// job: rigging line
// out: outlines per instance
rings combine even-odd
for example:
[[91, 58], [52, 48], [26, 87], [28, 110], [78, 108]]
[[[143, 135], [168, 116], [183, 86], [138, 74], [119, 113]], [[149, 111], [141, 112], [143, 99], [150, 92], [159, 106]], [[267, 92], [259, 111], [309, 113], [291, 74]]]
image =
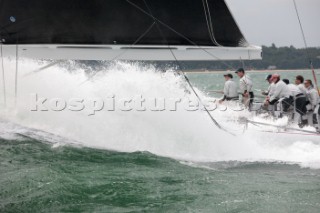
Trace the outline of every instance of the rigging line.
[[208, 12], [210, 25], [212, 34], [212, 36], [217, 46], [221, 46], [217, 41], [215, 38], [213, 26], [212, 20], [211, 16], [210, 9], [209, 5], [208, 0], [205, 0], [206, 2]]
[[288, 105], [293, 107], [296, 112], [300, 114], [301, 118], [304, 114], [307, 114], [301, 110], [296, 108], [295, 105], [295, 103], [294, 102], [297, 100], [293, 100], [295, 101], [292, 103], [290, 103], [286, 101], [283, 100], [284, 103], [288, 104]]
[[[167, 45], [169, 50], [170, 51], [172, 55], [174, 55], [169, 43], [167, 39], [164, 35], [158, 23], [157, 24], [157, 20], [153, 14], [150, 7], [149, 6], [146, 1], [147, 0], [143, 0], [151, 16], [156, 24], [158, 30], [162, 38]], [[182, 75], [179, 73], [178, 71], [178, 75]]]
[[6, 108], [6, 91], [5, 76], [4, 62], [3, 57], [3, 45], [1, 41], [0, 42], [1, 48], [0, 46], [1, 52], [1, 56], [2, 72], [3, 88], [3, 93], [4, 105]]
[[320, 134], [318, 133], [314, 133], [316, 132], [312, 133], [302, 133], [286, 132], [281, 132], [277, 131], [279, 132], [269, 131], [258, 131], [261, 132], [267, 133], [282, 134], [295, 135], [299, 135], [314, 136], [320, 136]]
[[[203, 103], [200, 97], [195, 90], [192, 85], [189, 79], [185, 74], [186, 73], [182, 72], [182, 68], [172, 49], [171, 50], [170, 45], [166, 38], [163, 34], [161, 29], [160, 29], [158, 25], [158, 29], [163, 38], [166, 42], [172, 55], [174, 58], [176, 63], [177, 63], [180, 74], [181, 75], [182, 73], [182, 75], [189, 86], [203, 107], [213, 123], [220, 129], [223, 130], [228, 133], [234, 136], [234, 134], [228, 131], [221, 126], [213, 117], [210, 113], [207, 108]], [[145, 0], [143, 0], [146, 6], [149, 11], [149, 12], [154, 19], [156, 21], [155, 17], [152, 14], [151, 8], [150, 8]]]
[[213, 122], [218, 128], [223, 129], [219, 123], [215, 120], [209, 112], [205, 105], [203, 103], [200, 97], [195, 90], [192, 85], [189, 79], [182, 70], [181, 66], [174, 53], [170, 48], [170, 51], [175, 60], [176, 64], [177, 63], [179, 71], [182, 75], [189, 86], [197, 98], [198, 100], [204, 108], [206, 112], [209, 116], [210, 118]]
[[149, 13], [147, 12], [137, 5], [133, 3], [129, 0], [126, 0], [128, 3], [135, 7], [142, 12], [148, 16], [152, 18], [158, 22], [172, 31], [178, 35], [186, 40], [193, 45], [198, 47], [212, 57], [218, 60], [225, 65], [231, 69], [235, 69], [232, 66], [224, 62], [223, 60], [211, 53], [209, 51], [202, 47], [197, 44], [182, 34], [178, 32], [171, 27], [160, 20], [153, 16]]
[[[135, 7], [142, 12], [148, 16], [152, 18], [169, 29], [178, 35], [187, 40], [187, 41], [195, 46], [201, 47], [198, 45], [194, 42], [189, 39], [182, 34], [178, 32], [166, 24], [155, 17], [151, 14], [146, 11], [137, 5], [133, 3], [129, 0], [126, 0], [128, 3]], [[219, 58], [217, 57], [216, 57], [217, 59]]]
[[297, 0], [293, 0], [294, 5], [297, 16], [299, 23], [303, 39], [304, 43], [305, 46], [308, 54], [309, 60], [310, 58], [310, 57], [309, 53], [307, 49], [308, 48], [306, 38], [304, 32], [304, 31], [300, 17], [297, 6], [296, 1]]
[[239, 60], [240, 64], [240, 68], [241, 67], [244, 69], [246, 69], [244, 60], [242, 60], [241, 56]]
[[317, 79], [314, 69], [310, 53], [309, 52], [307, 42], [304, 31], [300, 17], [298, 9], [296, 2], [296, 0], [293, 0], [294, 5], [297, 17], [299, 22], [300, 28], [302, 35], [306, 51], [308, 60], [309, 60], [310, 66], [310, 67], [312, 70], [313, 77], [315, 82], [315, 85], [319, 95], [320, 95], [320, 91], [318, 86]]
[[163, 34], [162, 30], [161, 30], [159, 25], [158, 25], [157, 21], [153, 15], [153, 14], [150, 7], [148, 5], [146, 1], [147, 0], [143, 0], [143, 1], [145, 4], [154, 21], [154, 23], [155, 23], [158, 30], [163, 40], [167, 43], [169, 49], [170, 47], [170, 46], [167, 40]]
[[203, 8], [204, 8], [204, 12], [206, 20], [206, 22], [210, 38], [213, 44], [217, 45], [214, 40], [212, 35], [213, 35], [212, 31], [211, 30], [213, 29], [211, 29], [209, 24], [207, 12], [206, 7], [204, 0], [202, 0]]
[[10, 33], [7, 29], [7, 26], [9, 26], [9, 24], [5, 26], [0, 25], [0, 33], [5, 32], [7, 36], [11, 39], [12, 39], [12, 37]]
[[62, 61], [60, 60], [56, 61], [55, 61], [38, 69], [32, 71], [23, 75], [23, 77], [26, 77], [37, 73], [44, 70], [49, 68], [55, 65], [60, 63]]
[[312, 131], [306, 130], [294, 128], [289, 127], [285, 126], [274, 125], [272, 124], [265, 123], [253, 121], [247, 119], [246, 122], [253, 124], [265, 126], [274, 127], [287, 130], [300, 131], [298, 132], [313, 133], [313, 134], [316, 132]]
[[[143, 0], [151, 16], [155, 22], [158, 30], [162, 38], [165, 42], [167, 45], [169, 50], [174, 57], [176, 62], [177, 62], [176, 58], [175, 57], [168, 41], [164, 35], [158, 23], [157, 22], [157, 21], [151, 10], [151, 9], [148, 5], [146, 1], [147, 0]], [[177, 73], [180, 75], [182, 75], [179, 72]], [[181, 65], [180, 68], [181, 70]], [[179, 67], [179, 64], [178, 65]]]
[[[148, 33], [149, 33], [149, 32], [155, 24], [155, 22], [153, 22], [150, 26], [137, 40], [132, 44], [129, 46], [131, 47], [135, 45]], [[128, 51], [130, 48], [127, 49], [123, 52], [118, 55], [112, 59], [111, 60], [111, 61], [115, 60]]]
[[207, 8], [208, 15], [209, 25], [211, 29], [212, 38], [214, 39], [216, 45], [219, 46], [220, 46], [216, 40], [214, 34], [213, 26], [211, 16], [209, 5], [207, 0], [205, 0], [205, 1]]
[[320, 90], [318, 86], [317, 79], [314, 69], [312, 61], [310, 61], [310, 67], [311, 67], [314, 80], [315, 84], [317, 90], [319, 95], [320, 95]]
[[[174, 55], [171, 49], [170, 45], [168, 41], [164, 35], [158, 23], [157, 22], [157, 21], [151, 10], [151, 9], [148, 5], [146, 1], [147, 0], [143, 0], [143, 1], [147, 8], [151, 16], [156, 24], [158, 30], [162, 38], [167, 45], [169, 50], [173, 56], [174, 56]], [[180, 76], [180, 73], [179, 74]]]
[[[144, 33], [140, 35], [136, 41], [132, 44], [131, 44], [129, 48], [125, 49], [124, 51], [117, 55], [109, 61], [112, 61], [117, 60], [117, 59], [128, 51], [129, 51], [131, 47], [132, 47], [138, 43], [152, 28], [152, 27], [157, 23], [153, 22]], [[94, 73], [87, 79], [78, 85], [80, 86], [84, 84], [94, 78], [98, 73], [99, 72], [96, 72]]]
[[171, 49], [170, 50], [175, 60], [178, 65], [179, 69], [179, 71], [184, 78], [187, 83], [196, 97], [203, 107], [205, 111], [211, 120], [215, 125], [216, 126], [220, 129], [234, 136], [237, 136], [234, 134], [227, 130], [218, 123], [214, 118], [205, 105], [204, 105], [202, 100], [198, 94], [195, 90], [191, 83], [189, 79], [186, 75], [181, 69], [181, 66], [176, 57]]
[[168, 41], [164, 35], [158, 23], [157, 22], [157, 21], [153, 15], [153, 14], [150, 7], [149, 6], [146, 1], [147, 0], [143, 0], [147, 8], [153, 19], [156, 24], [156, 26], [163, 40], [167, 45], [171, 53], [172, 51], [170, 45]]
[[18, 68], [19, 56], [19, 51], [18, 40], [17, 38], [16, 51], [16, 65], [15, 80], [15, 107], [17, 103], [18, 87], [18, 70], [19, 66]]
[[[274, 127], [278, 129], [278, 132], [265, 130], [256, 130], [256, 131], [269, 133], [282, 134], [302, 135], [307, 135], [320, 136], [320, 134], [316, 132], [307, 130], [300, 129], [287, 127], [285, 126], [281, 126], [270, 124], [259, 122], [252, 121], [247, 119], [245, 119], [245, 126], [247, 126], [250, 122], [250, 124], [259, 128], [263, 128], [263, 126]], [[279, 129], [288, 130], [296, 131], [298, 132], [302, 132], [304, 133], [286, 132], [279, 132]], [[305, 133], [307, 134], [302, 134]]]

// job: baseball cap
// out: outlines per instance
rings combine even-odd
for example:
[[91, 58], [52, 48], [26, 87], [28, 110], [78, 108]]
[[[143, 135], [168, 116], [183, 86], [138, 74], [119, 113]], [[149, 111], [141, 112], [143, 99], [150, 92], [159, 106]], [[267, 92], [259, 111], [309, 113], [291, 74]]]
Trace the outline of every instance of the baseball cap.
[[265, 80], [270, 80], [272, 76], [271, 74], [270, 74], [266, 76]]
[[238, 68], [235, 73], [242, 72], [244, 73], [245, 72], [243, 68]]
[[233, 78], [233, 75], [229, 73], [230, 74], [224, 74], [224, 76], [229, 76], [227, 77]]

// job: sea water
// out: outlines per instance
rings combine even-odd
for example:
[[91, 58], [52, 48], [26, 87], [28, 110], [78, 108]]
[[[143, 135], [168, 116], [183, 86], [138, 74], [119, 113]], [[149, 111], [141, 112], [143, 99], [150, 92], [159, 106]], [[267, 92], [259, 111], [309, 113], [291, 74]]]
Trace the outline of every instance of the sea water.
[[[82, 66], [72, 61], [67, 61], [30, 75], [25, 75], [48, 63], [23, 60], [19, 61], [18, 95], [16, 105], [14, 95], [14, 81], [15, 65], [14, 60], [5, 60], [5, 72], [7, 96], [6, 108], [2, 102], [0, 129], [0, 212], [259, 212], [318, 212], [320, 208], [320, 140], [318, 136], [285, 135], [263, 132], [260, 127], [252, 131], [245, 131], [245, 126], [238, 123], [238, 118], [253, 116], [246, 111], [222, 110], [218, 108], [210, 113], [227, 132], [218, 128], [203, 110], [189, 110], [182, 104], [173, 109], [170, 105], [162, 109], [161, 104], [154, 106], [152, 101], [156, 98], [167, 103], [173, 100], [197, 100], [181, 75], [177, 75], [174, 68], [169, 68], [164, 72], [149, 64], [125, 62], [119, 62], [96, 66]], [[223, 86], [223, 77], [218, 73], [187, 74], [202, 100], [213, 98], [209, 90], [221, 90]], [[264, 80], [266, 73], [251, 73], [252, 77], [256, 83], [256, 89], [263, 89], [268, 86]], [[145, 110], [136, 106], [131, 106], [129, 100], [135, 100], [141, 97], [145, 99]], [[71, 110], [75, 99], [83, 99], [85, 108], [81, 110]], [[54, 103], [58, 100], [69, 105], [62, 110]], [[296, 71], [281, 74], [293, 80]], [[43, 106], [39, 99], [47, 100]], [[101, 106], [102, 99], [105, 106], [100, 111]], [[311, 75], [305, 71], [303, 75]]]

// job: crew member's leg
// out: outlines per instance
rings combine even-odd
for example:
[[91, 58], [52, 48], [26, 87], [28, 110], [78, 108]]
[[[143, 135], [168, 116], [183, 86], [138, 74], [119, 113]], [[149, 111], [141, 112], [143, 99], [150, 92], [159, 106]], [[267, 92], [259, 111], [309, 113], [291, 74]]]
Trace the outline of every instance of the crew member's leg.
[[317, 132], [319, 132], [320, 134], [320, 104], [318, 104], [318, 110], [316, 111], [317, 113], [316, 112], [317, 116], [318, 125]]
[[307, 110], [306, 107], [307, 101], [306, 97], [298, 97], [295, 102], [295, 111], [297, 116], [298, 117], [294, 120], [298, 122], [300, 127], [302, 127], [307, 124], [307, 120], [306, 115]]
[[285, 98], [282, 100], [282, 104], [283, 112], [288, 112], [289, 108], [293, 103], [293, 98], [291, 95], [289, 98]]
[[244, 108], [248, 108], [250, 103], [250, 101], [249, 97], [244, 97], [243, 95], [242, 100], [242, 104], [246, 107]]
[[278, 117], [279, 117], [280, 112], [279, 109], [278, 104], [279, 106], [279, 99], [274, 99], [274, 100], [270, 102], [270, 106], [271, 105], [273, 109], [273, 114], [272, 112], [273, 116]]
[[315, 108], [314, 112], [313, 113], [313, 123], [314, 127], [318, 130], [316, 131], [319, 131], [319, 124], [320, 126], [319, 122], [320, 124], [319, 119], [319, 103]]
[[307, 111], [306, 116], [308, 121], [308, 125], [311, 126], [313, 126], [313, 116], [314, 112], [313, 108], [311, 104], [309, 104], [305, 107], [307, 107]]
[[254, 93], [253, 92], [249, 92], [249, 98], [250, 96], [249, 105], [249, 110], [251, 110], [254, 99]]

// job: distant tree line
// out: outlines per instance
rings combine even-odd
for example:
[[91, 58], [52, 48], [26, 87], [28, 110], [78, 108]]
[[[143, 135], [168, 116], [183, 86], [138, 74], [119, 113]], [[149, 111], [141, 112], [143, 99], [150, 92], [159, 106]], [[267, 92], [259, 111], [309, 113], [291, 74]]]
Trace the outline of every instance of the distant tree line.
[[234, 68], [243, 66], [247, 69], [255, 69], [259, 70], [272, 69], [302, 69], [309, 68], [309, 62], [308, 57], [310, 57], [313, 64], [314, 68], [320, 68], [320, 48], [308, 48], [308, 50], [304, 49], [298, 49], [292, 46], [288, 47], [276, 47], [273, 43], [270, 47], [262, 46], [263, 56], [263, 60], [243, 61], [218, 61], [184, 62], [180, 62], [180, 66], [184, 69], [189, 70], [200, 70], [198, 69], [207, 70], [223, 70], [230, 69], [230, 67], [234, 67]]
[[[170, 62], [166, 61], [162, 62], [138, 62], [146, 65], [150, 64], [156, 67], [161, 70], [166, 70], [173, 67], [180, 69], [187, 70], [229, 70], [233, 68], [243, 67], [248, 70], [255, 70], [278, 69], [303, 69], [310, 68], [310, 64], [308, 58], [309, 56], [313, 64], [314, 68], [319, 69], [320, 67], [320, 48], [299, 49], [292, 46], [288, 47], [276, 47], [273, 43], [270, 47], [262, 46], [263, 56], [263, 60], [241, 61], [240, 60], [234, 61], [188, 61]], [[79, 66], [85, 66], [85, 71], [86, 69], [89, 73], [92, 68], [103, 67], [107, 65], [113, 64], [115, 62], [99, 61], [78, 61]]]

